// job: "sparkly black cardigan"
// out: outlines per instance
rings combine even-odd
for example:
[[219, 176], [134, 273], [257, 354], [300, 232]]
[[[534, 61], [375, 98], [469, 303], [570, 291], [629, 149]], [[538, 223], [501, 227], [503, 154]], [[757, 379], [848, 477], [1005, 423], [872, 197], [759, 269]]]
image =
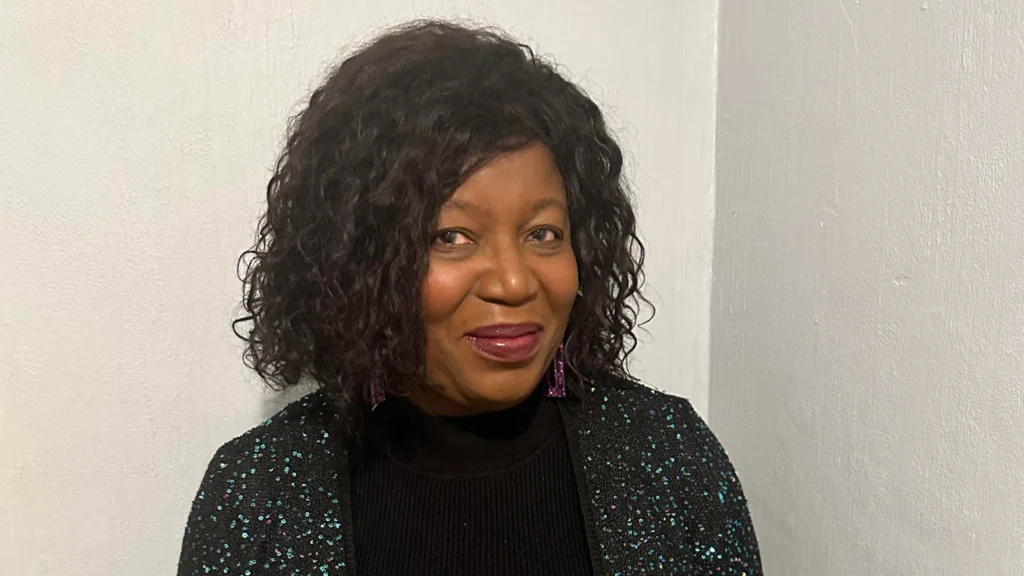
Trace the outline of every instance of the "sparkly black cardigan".
[[[760, 576], [762, 572], [756, 539], [739, 481], [721, 445], [688, 402], [638, 385], [612, 389], [593, 389], [583, 398], [570, 398], [559, 402], [570, 445], [587, 531], [593, 573], [598, 576], [656, 573], [695, 575], [714, 574]], [[211, 462], [193, 504], [184, 537], [178, 571], [179, 576], [204, 574], [251, 575], [273, 574], [353, 576], [359, 572], [354, 560], [347, 450], [334, 412], [322, 393], [314, 393], [294, 403], [262, 425], [221, 447]]]

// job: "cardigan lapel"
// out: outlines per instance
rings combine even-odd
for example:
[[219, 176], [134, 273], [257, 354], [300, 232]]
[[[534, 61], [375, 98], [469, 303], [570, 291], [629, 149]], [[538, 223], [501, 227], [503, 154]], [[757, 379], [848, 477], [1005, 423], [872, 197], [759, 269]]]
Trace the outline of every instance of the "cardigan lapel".
[[609, 573], [601, 551], [591, 484], [588, 475], [587, 459], [583, 452], [580, 439], [582, 426], [584, 422], [585, 408], [583, 399], [571, 397], [558, 402], [569, 446], [572, 463], [576, 479], [578, 497], [583, 515], [592, 571], [594, 576], [605, 576]]

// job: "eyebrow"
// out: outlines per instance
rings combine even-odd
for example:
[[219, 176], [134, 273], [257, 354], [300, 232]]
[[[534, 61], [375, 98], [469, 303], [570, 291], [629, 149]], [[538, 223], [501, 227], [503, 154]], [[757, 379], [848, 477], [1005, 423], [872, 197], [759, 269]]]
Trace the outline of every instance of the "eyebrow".
[[547, 197], [549, 198], [542, 198], [535, 201], [531, 209], [531, 213], [535, 214], [547, 208], [551, 207], [560, 208], [564, 211], [566, 210], [566, 206], [564, 202], [558, 199]]
[[442, 205], [442, 210], [452, 209], [467, 212], [476, 212], [480, 210], [474, 203], [451, 199], [450, 199]]
[[[531, 214], [535, 214], [547, 208], [552, 207], [561, 208], [563, 211], [567, 210], [565, 203], [561, 200], [548, 197], [539, 199], [534, 202], [531, 208]], [[465, 212], [484, 212], [479, 206], [472, 202], [463, 201], [454, 199], [449, 199], [442, 207], [442, 209], [453, 209]]]

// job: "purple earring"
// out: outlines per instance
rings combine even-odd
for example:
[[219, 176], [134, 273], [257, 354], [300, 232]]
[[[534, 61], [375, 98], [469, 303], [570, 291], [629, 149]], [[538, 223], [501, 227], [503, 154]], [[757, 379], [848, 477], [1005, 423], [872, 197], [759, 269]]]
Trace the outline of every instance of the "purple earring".
[[551, 398], [564, 398], [566, 394], [564, 358], [564, 347], [560, 344], [556, 352], [551, 371], [547, 378], [547, 388], [545, 392], [545, 396]]
[[385, 400], [385, 394], [378, 380], [373, 380], [371, 384], [370, 398], [372, 409], [374, 409]]

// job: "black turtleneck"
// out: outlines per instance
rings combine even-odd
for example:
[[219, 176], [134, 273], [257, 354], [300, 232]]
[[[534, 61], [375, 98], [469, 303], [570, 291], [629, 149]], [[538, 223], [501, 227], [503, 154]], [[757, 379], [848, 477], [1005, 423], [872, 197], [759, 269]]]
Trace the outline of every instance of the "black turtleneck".
[[585, 529], [566, 437], [555, 401], [537, 394], [518, 406], [502, 412], [459, 418], [447, 418], [427, 415], [406, 399], [390, 397], [371, 414], [364, 437], [363, 457], [351, 474], [356, 568], [360, 574], [474, 576], [549, 575], [570, 576], [591, 574]]

